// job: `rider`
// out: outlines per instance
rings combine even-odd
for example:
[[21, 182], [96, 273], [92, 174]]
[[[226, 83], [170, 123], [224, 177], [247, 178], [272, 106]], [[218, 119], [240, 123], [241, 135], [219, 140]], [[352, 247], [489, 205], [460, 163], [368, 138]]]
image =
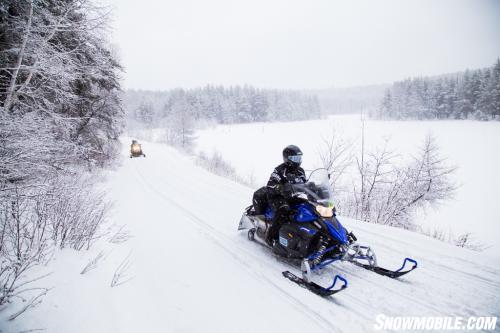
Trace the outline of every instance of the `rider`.
[[275, 213], [268, 231], [266, 241], [269, 245], [273, 246], [274, 241], [278, 239], [278, 232], [281, 225], [288, 217], [290, 210], [287, 199], [291, 183], [292, 184], [306, 183], [306, 178], [304, 170], [300, 167], [303, 153], [298, 146], [290, 145], [283, 149], [283, 163], [276, 167], [271, 175], [266, 187], [267, 191], [267, 199], [268, 203], [272, 208]]

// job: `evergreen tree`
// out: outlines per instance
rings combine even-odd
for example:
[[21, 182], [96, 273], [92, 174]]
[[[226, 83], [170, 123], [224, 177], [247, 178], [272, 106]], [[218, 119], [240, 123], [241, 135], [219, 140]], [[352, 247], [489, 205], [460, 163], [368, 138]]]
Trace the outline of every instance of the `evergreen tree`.
[[498, 120], [500, 120], [500, 57], [494, 66], [492, 70], [491, 81], [489, 87], [491, 93], [491, 114]]
[[107, 17], [88, 0], [67, 1], [63, 0], [34, 1], [24, 0], [17, 1], [5, 0], [0, 6], [0, 105], [7, 114], [22, 116], [32, 113], [31, 118], [45, 119], [49, 118], [52, 122], [40, 126], [55, 126], [56, 140], [59, 144], [78, 145], [75, 158], [85, 160], [90, 164], [103, 163], [114, 154], [121, 128], [122, 112], [121, 107], [119, 78], [120, 66], [103, 38]]
[[467, 71], [451, 76], [443, 76], [435, 78], [417, 78], [396, 82], [385, 94], [380, 104], [379, 111], [379, 116], [397, 119], [468, 119], [472, 117], [476, 119], [486, 120], [491, 119], [500, 119], [500, 58], [493, 67], [482, 70]]

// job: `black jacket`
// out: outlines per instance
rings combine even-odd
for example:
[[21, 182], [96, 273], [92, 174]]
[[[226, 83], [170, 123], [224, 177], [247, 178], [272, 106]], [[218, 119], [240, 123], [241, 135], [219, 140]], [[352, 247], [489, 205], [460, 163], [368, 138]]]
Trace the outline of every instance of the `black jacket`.
[[285, 163], [282, 163], [274, 169], [267, 184], [267, 188], [268, 187], [276, 189], [278, 185], [291, 184], [306, 183], [306, 178], [304, 170], [300, 167], [291, 166]]

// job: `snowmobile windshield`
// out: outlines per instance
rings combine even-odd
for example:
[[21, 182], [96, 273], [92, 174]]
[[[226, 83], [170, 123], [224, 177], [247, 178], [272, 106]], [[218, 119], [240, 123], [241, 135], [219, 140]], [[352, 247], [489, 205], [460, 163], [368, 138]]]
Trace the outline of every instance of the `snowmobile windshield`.
[[333, 193], [330, 182], [329, 175], [326, 169], [317, 169], [312, 172], [309, 177], [307, 182], [303, 184], [297, 184], [291, 185], [295, 193], [302, 193], [307, 195], [307, 199], [311, 201], [326, 207], [333, 207]]

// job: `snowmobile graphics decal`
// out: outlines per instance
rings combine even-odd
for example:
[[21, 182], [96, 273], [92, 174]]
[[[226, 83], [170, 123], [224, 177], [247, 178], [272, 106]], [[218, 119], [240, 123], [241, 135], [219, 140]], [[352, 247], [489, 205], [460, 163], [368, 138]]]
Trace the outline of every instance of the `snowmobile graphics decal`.
[[287, 247], [288, 245], [288, 240], [285, 238], [280, 236], [279, 239], [279, 243], [284, 246]]
[[300, 231], [301, 230], [308, 232], [308, 233], [313, 235], [317, 232], [314, 230], [303, 227], [300, 227]]
[[[346, 231], [340, 223], [336, 223], [337, 227], [334, 226], [334, 224], [327, 220], [324, 220], [325, 224], [327, 227], [331, 235], [342, 244], [347, 244], [348, 242], [347, 235]], [[336, 220], [335, 216], [334, 219]]]

